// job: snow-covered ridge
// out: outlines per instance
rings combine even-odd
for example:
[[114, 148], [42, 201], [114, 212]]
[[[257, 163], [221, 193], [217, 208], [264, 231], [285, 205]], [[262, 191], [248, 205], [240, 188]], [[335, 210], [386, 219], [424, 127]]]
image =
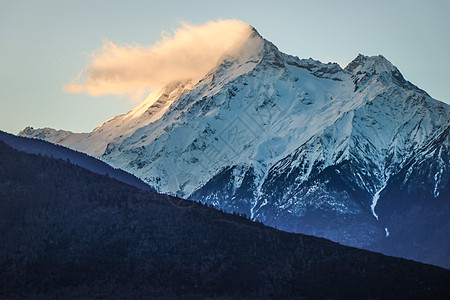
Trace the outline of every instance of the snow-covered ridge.
[[[319, 210], [335, 216], [339, 222], [342, 216], [355, 219], [354, 223], [346, 223], [350, 229], [355, 224], [366, 223], [368, 235], [387, 234], [377, 209], [383, 198], [384, 187], [405, 168], [413, 168], [433, 156], [440, 164], [430, 179], [433, 183], [433, 194], [438, 197], [447, 184], [448, 156], [448, 130], [450, 126], [450, 109], [448, 104], [437, 101], [404, 79], [399, 70], [382, 56], [370, 57], [359, 55], [344, 69], [333, 63], [326, 64], [312, 59], [302, 59], [282, 53], [271, 43], [265, 40], [254, 30], [242, 48], [218, 62], [217, 66], [197, 82], [175, 83], [150, 96], [134, 110], [105, 122], [90, 133], [79, 134], [41, 129], [25, 128], [20, 135], [45, 139], [98, 157], [116, 167], [129, 171], [162, 192], [207, 202], [229, 210], [237, 210], [275, 226], [289, 225], [288, 230], [301, 231], [303, 227], [295, 227], [313, 211]], [[355, 245], [362, 244], [343, 229], [343, 234], [328, 228], [324, 236]], [[347, 188], [338, 190], [329, 184], [335, 181]], [[314, 228], [307, 233], [317, 234]], [[391, 234], [396, 229], [389, 227]]]
[[[91, 133], [75, 134], [68, 131], [56, 131], [48, 128], [35, 130], [27, 127], [19, 135], [44, 139], [59, 144], [65, 145], [103, 159], [114, 165], [130, 170], [163, 192], [179, 193], [169, 188], [169, 182], [179, 168], [192, 167], [199, 183], [204, 183], [225, 165], [249, 164], [259, 170], [261, 178], [278, 161], [316, 136], [321, 136], [345, 120], [347, 130], [330, 133], [341, 142], [334, 151], [328, 144], [325, 152], [310, 160], [325, 160], [324, 167], [349, 158], [355, 117], [346, 118], [372, 101], [378, 101], [383, 92], [391, 89], [384, 77], [389, 76], [395, 80], [405, 82], [398, 69], [382, 56], [370, 57], [359, 55], [344, 70], [337, 64], [326, 64], [310, 59], [302, 59], [281, 53], [273, 44], [265, 40], [254, 29], [248, 41], [234, 56], [224, 57], [218, 66], [197, 83], [175, 83], [150, 96], [133, 110], [103, 123]], [[235, 145], [246, 149], [234, 149], [222, 138], [216, 137], [233, 124], [242, 126], [250, 139], [258, 137], [247, 145]], [[203, 151], [219, 149], [228, 161], [222, 164], [216, 160], [213, 167], [203, 159]], [[136, 168], [132, 161], [142, 160], [143, 155], [152, 165]], [[200, 186], [189, 185], [181, 190], [181, 196], [187, 196]], [[386, 147], [392, 140], [387, 139], [377, 146]], [[264, 116], [271, 120], [255, 119], [254, 114]], [[191, 145], [202, 144], [200, 152]], [[375, 147], [374, 151], [380, 153], [387, 150]], [[176, 163], [173, 172], [168, 164], [172, 164], [174, 159]], [[171, 158], [169, 153], [178, 153], [177, 158]], [[448, 117], [448, 106], [441, 104], [444, 109]], [[275, 116], [267, 115], [263, 110], [271, 111]], [[364, 91], [355, 92], [359, 84]], [[265, 149], [278, 149], [268, 154]], [[191, 161], [203, 161], [192, 166]], [[174, 150], [167, 148], [173, 143]], [[175, 141], [167, 142], [172, 136]], [[361, 81], [368, 81], [362, 86]], [[191, 132], [187, 136], [185, 130]], [[430, 98], [425, 101], [435, 101]]]
[[[222, 164], [214, 160], [214, 167], [204, 160], [203, 151], [221, 149], [221, 153], [234, 164], [249, 163], [264, 175], [272, 165], [317, 135], [321, 135], [330, 130], [350, 113], [377, 99], [383, 90], [389, 89], [385, 81], [378, 78], [373, 79], [363, 92], [355, 93], [355, 86], [363, 80], [380, 74], [404, 81], [398, 69], [382, 56], [370, 57], [360, 55], [343, 70], [336, 64], [326, 64], [310, 59], [302, 59], [281, 53], [273, 44], [265, 40], [254, 30], [248, 41], [235, 57], [224, 57], [221, 63], [197, 83], [175, 83], [150, 96], [133, 110], [103, 123], [90, 134], [76, 134], [66, 131], [56, 131], [47, 128], [34, 130], [30, 128], [23, 129], [20, 135], [44, 139], [86, 152], [137, 174], [163, 192], [180, 193], [169, 188], [169, 181], [176, 175], [178, 168], [193, 167], [189, 161], [202, 161], [202, 164], [193, 164], [198, 183], [204, 183], [221, 168], [231, 163]], [[325, 165], [332, 165], [349, 157], [350, 135], [354, 126], [352, 117], [347, 120], [346, 131], [332, 133], [333, 135], [347, 133], [338, 138], [341, 142], [334, 151], [328, 144], [326, 150]], [[244, 127], [250, 138], [258, 137], [245, 146], [245, 151], [231, 147], [222, 138], [218, 139], [214, 133], [223, 133], [231, 123]], [[169, 154], [164, 160], [165, 152], [153, 151], [154, 159], [149, 151], [158, 149], [180, 154], [175, 160], [176, 169], [164, 176], [171, 167], [162, 161], [173, 164]], [[269, 124], [252, 116], [265, 109], [276, 114]], [[144, 154], [152, 164], [147, 167], [134, 169], [132, 161], [141, 160]], [[199, 186], [188, 185], [181, 190], [181, 196], [187, 196]], [[174, 135], [174, 150], [168, 149], [168, 138]], [[192, 148], [185, 148], [202, 142], [204, 149], [200, 151]], [[266, 148], [284, 149], [273, 151], [267, 157]], [[385, 140], [381, 146], [386, 147], [392, 140]], [[190, 137], [184, 133], [185, 129], [194, 134]], [[148, 150], [137, 154], [135, 148]], [[353, 82], [353, 76], [360, 76], [357, 83]], [[110, 155], [115, 148], [120, 148], [114, 156]], [[207, 134], [198, 136], [198, 130]], [[384, 151], [376, 147], [379, 153]], [[310, 157], [313, 161], [319, 159]]]

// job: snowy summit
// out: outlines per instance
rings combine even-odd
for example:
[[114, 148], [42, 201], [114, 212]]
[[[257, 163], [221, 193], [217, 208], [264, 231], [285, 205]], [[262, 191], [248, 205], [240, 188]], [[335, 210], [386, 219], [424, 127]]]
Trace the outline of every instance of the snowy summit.
[[19, 135], [43, 139], [87, 153], [137, 176], [160, 192], [206, 202], [229, 211], [238, 211], [270, 225], [286, 230], [322, 236], [349, 245], [378, 249], [387, 253], [434, 262], [438, 259], [422, 253], [394, 253], [394, 246], [385, 243], [416, 229], [395, 216], [414, 217], [418, 227], [432, 214], [429, 202], [449, 208], [444, 200], [449, 194], [449, 154], [450, 106], [431, 98], [427, 93], [405, 80], [399, 70], [382, 56], [369, 57], [359, 54], [344, 70], [336, 63], [324, 63], [311, 59], [303, 59], [283, 53], [252, 29], [247, 39], [218, 61], [217, 65], [200, 79], [173, 82], [151, 95], [133, 110], [103, 123], [90, 133], [75, 133], [50, 129], [25, 128]]

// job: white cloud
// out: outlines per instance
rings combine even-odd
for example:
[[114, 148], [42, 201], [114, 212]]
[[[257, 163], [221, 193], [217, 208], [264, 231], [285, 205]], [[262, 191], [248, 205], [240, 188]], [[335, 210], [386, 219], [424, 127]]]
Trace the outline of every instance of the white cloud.
[[144, 46], [136, 44], [117, 45], [110, 41], [105, 41], [102, 48], [92, 53], [89, 58], [89, 65], [77, 78], [63, 88], [64, 92], [75, 93], [87, 93], [93, 96], [97, 96], [110, 94], [117, 95], [128, 95], [141, 100], [145, 93], [156, 90], [172, 82], [190, 79], [198, 80], [214, 67], [220, 58], [238, 48], [246, 41], [251, 33], [251, 26], [241, 21], [235, 20], [212, 21], [200, 26], [185, 23], [181, 23], [181, 27], [171, 37], [164, 32], [160, 41], [151, 46]]

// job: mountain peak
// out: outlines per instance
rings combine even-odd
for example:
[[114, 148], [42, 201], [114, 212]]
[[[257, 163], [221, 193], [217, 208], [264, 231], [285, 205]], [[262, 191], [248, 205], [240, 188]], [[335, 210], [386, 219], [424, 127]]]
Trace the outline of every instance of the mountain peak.
[[250, 38], [256, 37], [263, 38], [259, 33], [256, 28], [250, 25], [249, 25], [251, 28], [251, 33], [249, 37]]
[[285, 68], [285, 54], [279, 51], [279, 49], [272, 43], [261, 36], [257, 30], [252, 26], [251, 32], [246, 42], [242, 46], [237, 56], [240, 63], [257, 62], [261, 65], [265, 67], [271, 66], [277, 68]]
[[366, 75], [373, 76], [378, 75], [377, 78], [386, 84], [393, 82], [402, 86], [412, 88], [419, 90], [417, 88], [405, 80], [403, 76], [397, 68], [388, 60], [384, 56], [380, 55], [376, 56], [367, 56], [360, 54], [356, 58], [345, 67], [345, 70], [360, 78], [360, 79]]
[[380, 55], [376, 56], [366, 56], [359, 53], [356, 58], [345, 67], [345, 71], [346, 70], [353, 73], [367, 73], [373, 75], [375, 74], [399, 72], [397, 68], [388, 60], [384, 56]]
[[231, 47], [225, 52], [221, 58], [219, 58], [218, 65], [228, 61], [237, 61], [240, 65], [248, 61], [256, 60], [260, 57], [261, 53], [261, 49], [263, 49], [266, 41], [258, 32], [255, 28], [249, 25], [249, 30], [245, 37], [237, 43], [229, 46]]

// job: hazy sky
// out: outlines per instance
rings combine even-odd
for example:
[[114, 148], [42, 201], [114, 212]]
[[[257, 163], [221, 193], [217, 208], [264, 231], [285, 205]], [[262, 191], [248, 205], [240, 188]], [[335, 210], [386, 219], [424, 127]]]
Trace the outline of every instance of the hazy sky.
[[238, 19], [255, 27], [263, 37], [274, 43], [281, 51], [304, 58], [310, 57], [326, 62], [338, 62], [343, 68], [359, 53], [370, 55], [382, 54], [401, 70], [404, 77], [428, 92], [434, 98], [450, 104], [450, 1], [444, 0], [412, 1], [260, 1], [132, 1], [36, 1], [0, 0], [0, 130], [16, 133], [26, 126], [55, 128], [81, 132], [90, 131], [104, 121], [118, 114], [125, 113], [136, 105], [126, 96], [109, 95], [94, 97], [84, 94], [64, 93], [62, 87], [71, 83], [89, 63], [88, 54], [101, 49], [106, 39], [116, 45], [136, 43], [145, 46], [151, 46], [160, 40], [163, 31], [173, 34], [183, 21], [196, 25], [219, 19]]

